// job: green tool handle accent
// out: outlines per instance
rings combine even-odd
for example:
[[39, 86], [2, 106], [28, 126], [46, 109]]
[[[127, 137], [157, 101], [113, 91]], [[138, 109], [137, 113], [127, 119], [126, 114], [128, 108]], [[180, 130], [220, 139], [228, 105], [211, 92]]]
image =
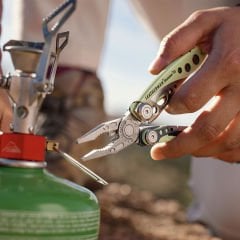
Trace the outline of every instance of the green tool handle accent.
[[139, 136], [140, 136], [138, 144], [141, 145], [145, 146], [146, 145], [153, 145], [157, 143], [166, 142], [170, 141], [183, 131], [186, 127], [187, 126], [180, 126], [172, 125], [160, 126], [146, 125], [140, 129], [140, 133]]
[[[206, 54], [201, 51], [199, 47], [195, 47], [184, 55], [178, 58], [170, 64], [163, 70], [159, 74], [150, 85], [144, 92], [138, 100], [131, 105], [130, 110], [131, 113], [138, 118], [137, 108], [139, 103], [147, 103], [152, 106], [156, 108], [156, 104], [161, 103], [160, 107], [164, 108], [168, 103], [170, 98], [177, 86], [175, 83], [180, 80], [186, 78], [196, 70], [202, 63], [205, 58]], [[161, 113], [159, 112], [158, 116]]]
[[184, 55], [175, 60], [162, 71], [160, 73], [154, 80], [152, 83], [145, 91], [138, 101], [145, 102], [152, 101], [157, 102], [161, 96], [159, 96], [159, 92], [165, 87], [179, 80], [186, 78], [196, 70], [200, 65], [203, 61], [205, 56], [207, 56], [197, 47], [196, 47]]

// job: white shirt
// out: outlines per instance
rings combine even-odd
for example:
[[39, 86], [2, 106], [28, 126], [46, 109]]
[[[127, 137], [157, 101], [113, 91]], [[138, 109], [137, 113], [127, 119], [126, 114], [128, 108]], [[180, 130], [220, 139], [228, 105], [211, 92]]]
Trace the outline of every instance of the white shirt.
[[[101, 1], [97, 0], [77, 0], [77, 8], [60, 30], [59, 32], [70, 31], [70, 35], [68, 44], [61, 54], [59, 63], [63, 64], [78, 67], [94, 71], [98, 68], [104, 42], [104, 38], [108, 15], [109, 4], [109, 0], [105, 0]], [[5, 11], [4, 16], [8, 24], [3, 24], [3, 34], [7, 34], [10, 39], [30, 41], [43, 41], [42, 28], [41, 26], [43, 17], [45, 17], [64, 1], [62, 0], [5, 0], [3, 6]]]

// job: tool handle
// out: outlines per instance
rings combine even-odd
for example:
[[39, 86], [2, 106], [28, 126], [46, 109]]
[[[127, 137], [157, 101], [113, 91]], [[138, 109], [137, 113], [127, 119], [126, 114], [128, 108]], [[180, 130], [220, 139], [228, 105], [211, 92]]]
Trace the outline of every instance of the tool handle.
[[[169, 102], [171, 97], [175, 92], [178, 85], [179, 81], [186, 78], [196, 70], [202, 63], [206, 55], [197, 47], [193, 48], [193, 49], [177, 59], [170, 64], [163, 70], [160, 73], [143, 93], [138, 100], [133, 103], [130, 107], [130, 112], [139, 120], [144, 122], [146, 121], [151, 122], [156, 119]], [[152, 107], [152, 116], [144, 117], [144, 111], [148, 113], [151, 111]]]
[[173, 139], [174, 138], [183, 131], [186, 127], [187, 126], [176, 126], [174, 125], [170, 126], [171, 125], [163, 126], [153, 126], [149, 125], [151, 126], [145, 126], [141, 128], [140, 127], [139, 141], [138, 145], [153, 145], [157, 143], [163, 142], [167, 142]]

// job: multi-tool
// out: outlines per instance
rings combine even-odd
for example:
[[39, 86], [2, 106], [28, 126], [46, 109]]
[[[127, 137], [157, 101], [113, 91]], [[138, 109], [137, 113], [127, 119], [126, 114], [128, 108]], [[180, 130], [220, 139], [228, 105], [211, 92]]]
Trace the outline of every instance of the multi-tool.
[[82, 157], [83, 160], [88, 160], [101, 157], [118, 152], [130, 145], [134, 143], [141, 145], [152, 145], [159, 142], [165, 142], [169, 141], [178, 135], [186, 126], [158, 126], [150, 124], [158, 117], [168, 104], [172, 97], [183, 80], [196, 71], [203, 62], [206, 55], [201, 51], [199, 47], [195, 47], [190, 51], [176, 59], [163, 70], [160, 73], [143, 93], [138, 100], [133, 102], [130, 106], [128, 111], [120, 118], [102, 123], [76, 140], [78, 144], [94, 140], [101, 134], [108, 133], [110, 137], [110, 143], [100, 149], [94, 149]]

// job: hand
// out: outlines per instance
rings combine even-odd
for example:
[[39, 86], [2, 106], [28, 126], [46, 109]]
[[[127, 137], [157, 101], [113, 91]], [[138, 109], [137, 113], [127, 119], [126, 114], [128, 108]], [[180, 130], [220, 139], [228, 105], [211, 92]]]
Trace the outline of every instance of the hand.
[[0, 111], [0, 130], [4, 132], [9, 132], [10, 130], [10, 124], [12, 117], [12, 112], [10, 104], [5, 90], [1, 89], [0, 90], [0, 102], [1, 106]]
[[240, 161], [240, 26], [240, 7], [228, 8], [230, 7], [222, 7], [195, 12], [183, 23], [164, 38], [160, 45], [160, 49], [155, 59], [149, 69], [151, 73], [157, 74], [168, 64], [197, 45], [209, 54], [207, 59], [200, 69], [186, 81], [182, 85], [172, 98], [170, 103], [166, 110], [170, 113], [175, 114], [180, 114], [190, 112], [194, 112], [199, 109], [214, 96], [214, 102], [210, 107], [200, 114], [192, 126], [186, 129], [173, 140], [167, 143], [157, 144], [151, 149], [151, 155], [153, 159], [159, 159], [178, 157], [187, 154], [191, 154], [197, 156], [212, 156], [230, 162]]

